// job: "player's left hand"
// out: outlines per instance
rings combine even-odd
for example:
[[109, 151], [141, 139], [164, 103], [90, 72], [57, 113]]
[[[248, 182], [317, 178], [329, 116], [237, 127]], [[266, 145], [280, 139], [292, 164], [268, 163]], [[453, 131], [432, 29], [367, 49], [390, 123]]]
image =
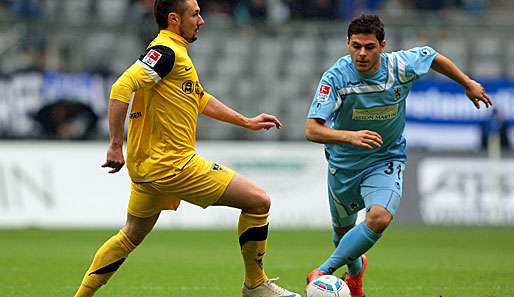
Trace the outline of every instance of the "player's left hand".
[[283, 126], [282, 124], [276, 116], [271, 115], [263, 113], [253, 118], [250, 118], [247, 123], [246, 128], [256, 131], [258, 130], [265, 129], [267, 130], [272, 128], [275, 127], [278, 129], [282, 128]]
[[485, 90], [481, 84], [473, 80], [471, 80], [465, 87], [465, 92], [467, 96], [473, 103], [477, 109], [480, 109], [480, 101], [484, 103], [486, 107], [487, 108], [488, 108], [492, 105], [492, 101], [488, 94], [485, 91]]

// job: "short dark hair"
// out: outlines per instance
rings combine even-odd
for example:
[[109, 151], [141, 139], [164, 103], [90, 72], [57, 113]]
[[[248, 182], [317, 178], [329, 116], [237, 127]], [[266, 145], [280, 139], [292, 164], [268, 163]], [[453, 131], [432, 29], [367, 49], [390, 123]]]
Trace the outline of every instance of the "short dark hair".
[[350, 39], [353, 34], [370, 34], [374, 33], [379, 43], [382, 43], [385, 37], [384, 24], [377, 15], [362, 15], [353, 19], [350, 24], [348, 28], [348, 38]]
[[164, 29], [168, 27], [168, 17], [169, 13], [174, 12], [178, 13], [181, 16], [185, 9], [185, 4], [186, 0], [156, 0], [154, 4], [154, 14], [156, 22], [160, 29]]

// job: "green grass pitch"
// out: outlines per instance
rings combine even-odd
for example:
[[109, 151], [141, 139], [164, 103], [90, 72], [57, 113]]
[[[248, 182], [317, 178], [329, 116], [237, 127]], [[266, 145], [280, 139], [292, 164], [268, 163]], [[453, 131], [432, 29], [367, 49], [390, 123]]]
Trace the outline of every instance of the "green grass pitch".
[[[369, 263], [365, 279], [366, 297], [428, 297], [514, 297], [514, 228], [457, 227], [413, 227], [393, 225], [369, 253]], [[235, 230], [198, 231], [184, 230], [155, 230], [128, 259], [108, 284], [98, 292], [96, 296], [150, 297], [222, 297], [241, 296], [239, 291], [242, 281], [242, 264]], [[25, 229], [21, 230], [0, 230], [0, 297], [56, 297], [73, 295], [94, 253], [101, 243], [113, 234], [116, 230], [50, 230]], [[288, 230], [272, 229], [269, 238], [268, 253], [264, 263], [269, 277], [280, 277], [279, 284], [298, 292], [303, 292], [305, 275], [332, 251], [330, 230]]]

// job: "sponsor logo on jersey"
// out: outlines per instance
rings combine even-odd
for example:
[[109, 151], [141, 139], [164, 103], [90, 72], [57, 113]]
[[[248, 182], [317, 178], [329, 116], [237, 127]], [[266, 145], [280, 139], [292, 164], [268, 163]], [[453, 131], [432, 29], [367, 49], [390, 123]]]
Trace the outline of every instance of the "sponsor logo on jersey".
[[142, 112], [137, 111], [137, 112], [130, 113], [129, 118], [132, 120], [142, 117]]
[[397, 104], [393, 104], [395, 105], [379, 106], [370, 108], [362, 109], [353, 109], [352, 118], [354, 120], [387, 120], [395, 117], [398, 113], [399, 105]]
[[322, 85], [324, 84], [320, 85], [317, 97], [317, 101], [327, 101], [331, 92], [331, 87], [327, 85]]
[[162, 54], [154, 50], [150, 50], [142, 60], [142, 62], [143, 62], [151, 67], [154, 67], [160, 59], [162, 56]]
[[211, 170], [216, 171], [223, 171], [223, 169], [219, 164], [213, 163], [212, 168], [211, 166]]

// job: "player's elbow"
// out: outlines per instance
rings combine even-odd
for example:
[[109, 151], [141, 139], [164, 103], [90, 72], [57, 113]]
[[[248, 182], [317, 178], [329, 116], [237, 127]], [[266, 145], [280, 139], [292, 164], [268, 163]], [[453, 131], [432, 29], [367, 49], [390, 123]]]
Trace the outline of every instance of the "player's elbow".
[[318, 135], [316, 127], [309, 121], [307, 121], [307, 122], [304, 129], [304, 135], [306, 140], [313, 142], [318, 142], [319, 140], [317, 135]]

